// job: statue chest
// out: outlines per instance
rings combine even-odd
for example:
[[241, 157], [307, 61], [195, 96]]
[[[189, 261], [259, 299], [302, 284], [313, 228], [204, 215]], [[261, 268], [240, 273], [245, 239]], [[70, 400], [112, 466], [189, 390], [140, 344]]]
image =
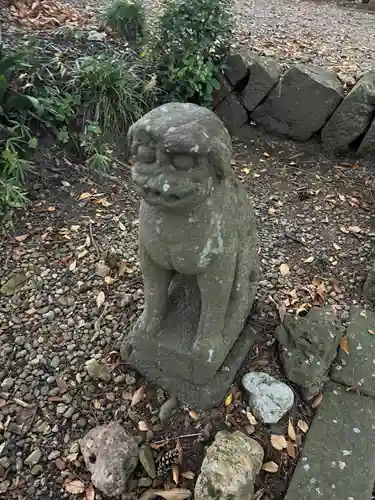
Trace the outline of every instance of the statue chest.
[[198, 274], [208, 267], [214, 256], [223, 253], [224, 239], [221, 228], [221, 220], [213, 215], [201, 217], [194, 216], [178, 217], [172, 217], [167, 214], [157, 214], [152, 218], [148, 212], [147, 217], [140, 216], [140, 244], [144, 245], [151, 258], [160, 266], [186, 275]]

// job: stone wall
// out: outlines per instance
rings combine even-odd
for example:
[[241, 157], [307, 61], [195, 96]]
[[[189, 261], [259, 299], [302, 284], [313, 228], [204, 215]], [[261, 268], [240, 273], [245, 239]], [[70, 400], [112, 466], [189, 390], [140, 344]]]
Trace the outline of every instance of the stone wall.
[[245, 125], [255, 124], [262, 126], [265, 131], [275, 135], [304, 142], [315, 136], [319, 138], [327, 151], [335, 153], [345, 153], [355, 150], [360, 157], [375, 153], [375, 69], [364, 74], [349, 92], [344, 87], [334, 71], [307, 64], [298, 64], [285, 68], [273, 59], [242, 52], [229, 55], [226, 60], [224, 73], [220, 75], [221, 87], [214, 95], [214, 110], [223, 121], [232, 135], [244, 137]]

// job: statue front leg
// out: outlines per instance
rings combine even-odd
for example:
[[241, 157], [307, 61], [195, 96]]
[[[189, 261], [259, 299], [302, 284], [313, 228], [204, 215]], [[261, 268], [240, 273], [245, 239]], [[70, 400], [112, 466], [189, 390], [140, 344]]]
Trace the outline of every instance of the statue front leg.
[[225, 258], [221, 257], [213, 261], [207, 270], [197, 276], [198, 284], [201, 295], [201, 312], [194, 349], [199, 358], [204, 359], [207, 363], [207, 370], [215, 372], [223, 362], [227, 353], [227, 335], [230, 336], [230, 332], [224, 332], [225, 319], [231, 294], [235, 270], [236, 257], [233, 255]]
[[169, 285], [173, 276], [173, 272], [163, 268], [153, 261], [144, 246], [140, 244], [140, 262], [144, 278], [144, 310], [134, 328], [152, 335], [159, 326], [166, 313], [168, 296]]

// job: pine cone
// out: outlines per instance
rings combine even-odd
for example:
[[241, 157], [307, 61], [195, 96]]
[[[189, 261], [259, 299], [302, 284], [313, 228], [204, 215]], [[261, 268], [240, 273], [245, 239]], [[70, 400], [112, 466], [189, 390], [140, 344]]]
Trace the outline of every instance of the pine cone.
[[178, 464], [180, 459], [180, 451], [176, 448], [168, 451], [162, 455], [158, 464], [157, 471], [157, 477], [164, 478], [170, 474], [172, 470], [172, 464]]

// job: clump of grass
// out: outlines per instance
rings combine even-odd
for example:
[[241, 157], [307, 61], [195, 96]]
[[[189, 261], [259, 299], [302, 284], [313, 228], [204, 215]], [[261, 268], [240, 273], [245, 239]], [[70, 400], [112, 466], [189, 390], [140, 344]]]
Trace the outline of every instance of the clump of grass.
[[124, 133], [130, 125], [144, 114], [152, 106], [156, 93], [156, 89], [151, 78], [147, 82], [139, 75], [135, 66], [121, 59], [108, 57], [108, 56], [85, 57], [78, 60], [72, 72], [72, 78], [70, 84], [71, 89], [80, 99], [85, 122], [89, 121], [98, 123], [104, 134], [120, 135]]
[[142, 0], [115, 0], [105, 8], [102, 16], [104, 24], [120, 35], [131, 41], [137, 40], [143, 37], [144, 33], [145, 19], [145, 12]]

